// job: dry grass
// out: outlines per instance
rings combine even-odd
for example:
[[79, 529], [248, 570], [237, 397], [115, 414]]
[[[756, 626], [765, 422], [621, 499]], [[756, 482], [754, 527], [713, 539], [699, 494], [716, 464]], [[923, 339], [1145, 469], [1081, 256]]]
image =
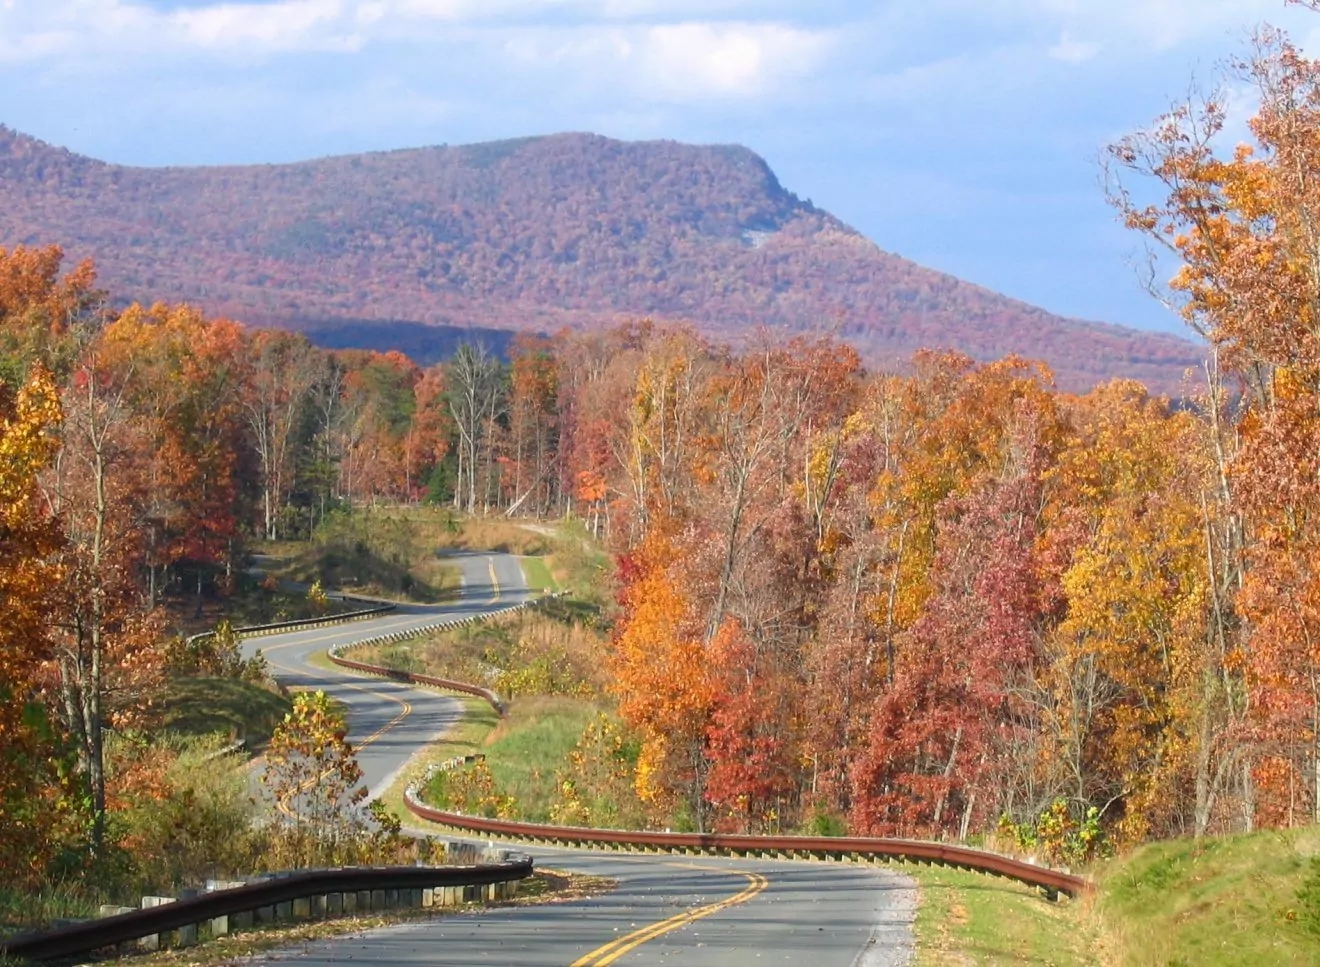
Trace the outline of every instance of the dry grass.
[[607, 685], [606, 655], [608, 646], [604, 634], [590, 623], [579, 619], [569, 603], [557, 601], [474, 624], [432, 632], [401, 642], [367, 646], [354, 651], [354, 658], [396, 669], [476, 683], [494, 688], [502, 697], [542, 694], [568, 694], [584, 697], [603, 694]]

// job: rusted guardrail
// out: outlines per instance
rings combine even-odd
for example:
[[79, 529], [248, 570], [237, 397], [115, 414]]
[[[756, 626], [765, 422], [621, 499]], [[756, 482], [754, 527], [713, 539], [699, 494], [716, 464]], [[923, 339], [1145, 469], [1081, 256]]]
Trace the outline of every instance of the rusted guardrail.
[[426, 625], [388, 633], [348, 644], [331, 647], [327, 652], [327, 659], [341, 667], [402, 682], [424, 685], [481, 697], [502, 717], [507, 714], [507, 707], [493, 690], [470, 683], [387, 668], [343, 657], [343, 652], [366, 645], [403, 641], [434, 631], [451, 629], [532, 607], [561, 596], [557, 593], [527, 600], [489, 612], [446, 617]]
[[438, 810], [422, 802], [411, 787], [404, 795], [409, 810], [421, 818], [453, 829], [513, 840], [625, 850], [694, 851], [724, 855], [773, 854], [790, 858], [878, 859], [937, 864], [1001, 876], [1041, 888], [1051, 895], [1062, 893], [1073, 897], [1092, 888], [1085, 878], [984, 851], [944, 843], [882, 838], [736, 835], [605, 830], [580, 827], [566, 827], [470, 816]]
[[390, 669], [344, 658], [332, 651], [327, 653], [329, 660], [338, 666], [407, 683], [424, 685], [472, 695], [481, 698], [491, 705], [499, 715], [503, 716], [506, 711], [504, 704], [492, 690], [479, 686], [453, 680]]
[[506, 863], [453, 867], [399, 867], [353, 868], [309, 871], [166, 903], [158, 906], [80, 923], [45, 932], [0, 940], [0, 955], [33, 960], [48, 960], [74, 956], [224, 917], [311, 897], [368, 892], [478, 886], [516, 881], [532, 874], [533, 862], [528, 856]]

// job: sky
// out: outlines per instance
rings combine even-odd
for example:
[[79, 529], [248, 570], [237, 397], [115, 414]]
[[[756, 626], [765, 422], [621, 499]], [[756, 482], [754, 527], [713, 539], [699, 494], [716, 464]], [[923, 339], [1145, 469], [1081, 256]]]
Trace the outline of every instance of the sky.
[[[1227, 59], [1244, 52], [1252, 30], [1264, 21], [1286, 29], [1305, 50], [1320, 49], [1320, 15], [1277, 0], [278, 0], [240, 3], [211, 0], [0, 0], [0, 123], [101, 160], [134, 165], [274, 163], [338, 154], [579, 130], [620, 138], [744, 144], [764, 156], [786, 187], [834, 214], [892, 252], [1061, 314], [1177, 332], [1182, 325], [1144, 291], [1138, 278], [1139, 242], [1118, 225], [1101, 188], [1098, 159], [1103, 146], [1144, 125], [1194, 88], [1213, 85]], [[1245, 137], [1250, 98], [1230, 81], [1231, 129]]]

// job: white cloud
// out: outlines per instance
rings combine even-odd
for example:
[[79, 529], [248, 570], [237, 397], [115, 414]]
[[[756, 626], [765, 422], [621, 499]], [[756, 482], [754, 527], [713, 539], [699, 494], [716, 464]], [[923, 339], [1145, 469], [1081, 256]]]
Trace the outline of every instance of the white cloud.
[[1094, 58], [1102, 48], [1100, 44], [1093, 42], [1080, 41], [1074, 38], [1070, 32], [1066, 30], [1061, 33], [1058, 41], [1047, 50], [1048, 56], [1056, 60], [1071, 64], [1079, 64]]
[[285, 0], [279, 3], [257, 4], [228, 3], [177, 11], [169, 15], [167, 26], [178, 30], [185, 44], [202, 48], [233, 48], [269, 52], [309, 49], [351, 49], [360, 43], [358, 36], [335, 29], [345, 24], [345, 8], [338, 0]]
[[647, 28], [638, 56], [644, 83], [660, 94], [682, 99], [705, 95], [753, 97], [810, 72], [830, 45], [827, 34], [778, 25], [687, 23]]
[[766, 94], [813, 72], [832, 43], [830, 32], [805, 30], [777, 24], [689, 22], [663, 25], [518, 30], [504, 42], [504, 52], [522, 65], [544, 69], [571, 67], [576, 75], [599, 85], [602, 90], [627, 93], [647, 101], [687, 101], [708, 98], [748, 98]]
[[1085, 36], [1095, 43], [1151, 52], [1165, 51], [1197, 39], [1223, 37], [1264, 20], [1277, 21], [1294, 18], [1299, 11], [1286, 7], [1283, 0], [934, 0], [927, 7], [927, 16], [938, 21], [958, 17], [970, 20], [986, 20], [1025, 32], [1037, 29], [1068, 32], [1072, 36]]

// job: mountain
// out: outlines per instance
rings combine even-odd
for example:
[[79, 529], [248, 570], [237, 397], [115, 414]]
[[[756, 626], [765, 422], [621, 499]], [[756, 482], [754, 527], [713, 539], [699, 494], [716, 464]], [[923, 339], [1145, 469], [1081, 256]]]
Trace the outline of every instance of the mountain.
[[1060, 317], [889, 254], [839, 220], [784, 189], [763, 159], [740, 146], [695, 146], [666, 141], [629, 143], [581, 133], [354, 155], [284, 165], [138, 168], [105, 164], [0, 127], [0, 245], [61, 243], [72, 259], [95, 258], [103, 284], [119, 298], [184, 301], [251, 323], [316, 328], [351, 322], [360, 335], [371, 321], [512, 330], [607, 326], [629, 316], [692, 321], [705, 332], [735, 342], [759, 325], [790, 332], [830, 332], [850, 341], [872, 365], [898, 365], [917, 348], [956, 348], [982, 360], [1014, 352], [1048, 361], [1064, 388], [1081, 389], [1114, 375], [1134, 377], [1162, 390], [1175, 389], [1185, 368], [1200, 363], [1199, 347], [1176, 337]]

